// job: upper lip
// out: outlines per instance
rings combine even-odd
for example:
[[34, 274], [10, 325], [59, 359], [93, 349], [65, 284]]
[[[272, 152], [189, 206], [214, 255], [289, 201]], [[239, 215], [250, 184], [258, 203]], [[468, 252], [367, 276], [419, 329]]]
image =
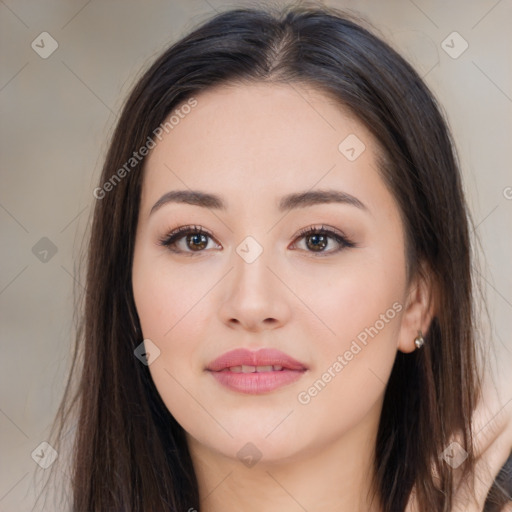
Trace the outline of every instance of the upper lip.
[[260, 349], [256, 351], [251, 351], [244, 348], [234, 349], [223, 354], [209, 363], [206, 369], [212, 371], [221, 371], [227, 368], [245, 365], [248, 366], [272, 366], [277, 365], [281, 366], [285, 369], [302, 371], [307, 369], [305, 365], [283, 352], [276, 349], [266, 348]]

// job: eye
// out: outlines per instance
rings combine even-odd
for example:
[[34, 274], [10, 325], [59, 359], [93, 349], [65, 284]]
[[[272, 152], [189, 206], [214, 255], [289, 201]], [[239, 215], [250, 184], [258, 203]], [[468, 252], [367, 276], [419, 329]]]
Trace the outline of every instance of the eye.
[[[159, 244], [168, 248], [172, 252], [184, 254], [188, 256], [192, 256], [196, 253], [204, 252], [208, 247], [208, 239], [214, 240], [210, 233], [199, 226], [186, 225], [174, 230], [159, 240]], [[331, 228], [323, 225], [320, 227], [311, 227], [303, 229], [295, 240], [300, 240], [305, 239], [308, 252], [316, 253], [323, 256], [338, 252], [347, 247], [354, 247], [357, 245], [351, 241], [343, 234], [334, 228]], [[329, 243], [329, 240], [334, 240], [339, 247], [329, 251], [324, 250]], [[179, 243], [184, 240], [184, 246], [179, 247]]]
[[[210, 233], [206, 231], [199, 226], [193, 226], [187, 225], [174, 230], [169, 233], [163, 238], [159, 240], [159, 244], [163, 246], [168, 247], [170, 251], [178, 253], [183, 253], [189, 256], [195, 255], [194, 253], [202, 252], [208, 247], [208, 238], [213, 239]], [[185, 248], [179, 247], [179, 243], [184, 239], [185, 244]]]
[[[305, 239], [307, 251], [319, 254], [322, 256], [338, 252], [348, 247], [354, 247], [357, 245], [336, 229], [322, 225], [320, 228], [316, 227], [312, 227], [306, 228], [299, 233], [297, 240]], [[328, 251], [324, 250], [327, 245], [329, 240], [333, 240], [338, 244], [338, 248]]]

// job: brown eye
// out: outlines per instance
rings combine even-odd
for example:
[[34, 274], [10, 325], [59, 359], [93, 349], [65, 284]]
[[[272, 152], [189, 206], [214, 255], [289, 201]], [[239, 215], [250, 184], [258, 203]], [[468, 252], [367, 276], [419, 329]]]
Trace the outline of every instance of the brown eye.
[[[297, 240], [300, 240], [304, 239], [307, 252], [315, 253], [321, 256], [326, 256], [340, 251], [346, 248], [354, 247], [357, 245], [350, 241], [346, 236], [334, 229], [322, 225], [320, 228], [313, 227], [307, 228], [301, 231]], [[330, 250], [324, 250], [333, 240], [338, 247]]]
[[328, 244], [328, 237], [322, 234], [315, 234], [304, 237], [311, 243], [306, 242], [307, 247], [311, 249], [315, 252], [319, 250], [323, 250]]
[[[191, 255], [202, 252], [207, 248], [209, 240], [213, 240], [212, 236], [207, 232], [198, 226], [184, 226], [172, 231], [165, 237], [159, 241], [160, 245], [167, 247], [170, 251], [187, 255]], [[185, 242], [180, 246], [181, 241]]]
[[195, 247], [199, 249], [203, 249], [207, 246], [208, 242], [207, 240], [207, 236], [203, 234], [194, 234], [196, 233], [189, 235], [186, 236], [187, 247], [191, 248]]

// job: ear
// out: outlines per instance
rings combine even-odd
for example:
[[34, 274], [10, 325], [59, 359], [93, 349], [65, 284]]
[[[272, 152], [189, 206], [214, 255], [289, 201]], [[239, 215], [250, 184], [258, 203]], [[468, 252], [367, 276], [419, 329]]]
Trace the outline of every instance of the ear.
[[413, 352], [416, 348], [414, 341], [420, 330], [425, 338], [435, 313], [435, 300], [434, 285], [431, 273], [426, 269], [424, 265], [420, 265], [420, 269], [416, 272], [416, 276], [412, 279], [407, 291], [407, 298], [404, 312], [401, 319], [401, 323], [397, 347], [401, 352], [408, 353]]

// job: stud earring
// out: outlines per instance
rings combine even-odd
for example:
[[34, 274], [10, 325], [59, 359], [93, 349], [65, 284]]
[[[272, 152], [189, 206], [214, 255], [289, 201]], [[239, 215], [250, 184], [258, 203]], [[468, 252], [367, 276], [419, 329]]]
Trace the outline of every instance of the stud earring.
[[421, 330], [418, 331], [418, 335], [415, 339], [414, 342], [417, 349], [421, 348], [423, 345], [425, 340], [424, 339]]

